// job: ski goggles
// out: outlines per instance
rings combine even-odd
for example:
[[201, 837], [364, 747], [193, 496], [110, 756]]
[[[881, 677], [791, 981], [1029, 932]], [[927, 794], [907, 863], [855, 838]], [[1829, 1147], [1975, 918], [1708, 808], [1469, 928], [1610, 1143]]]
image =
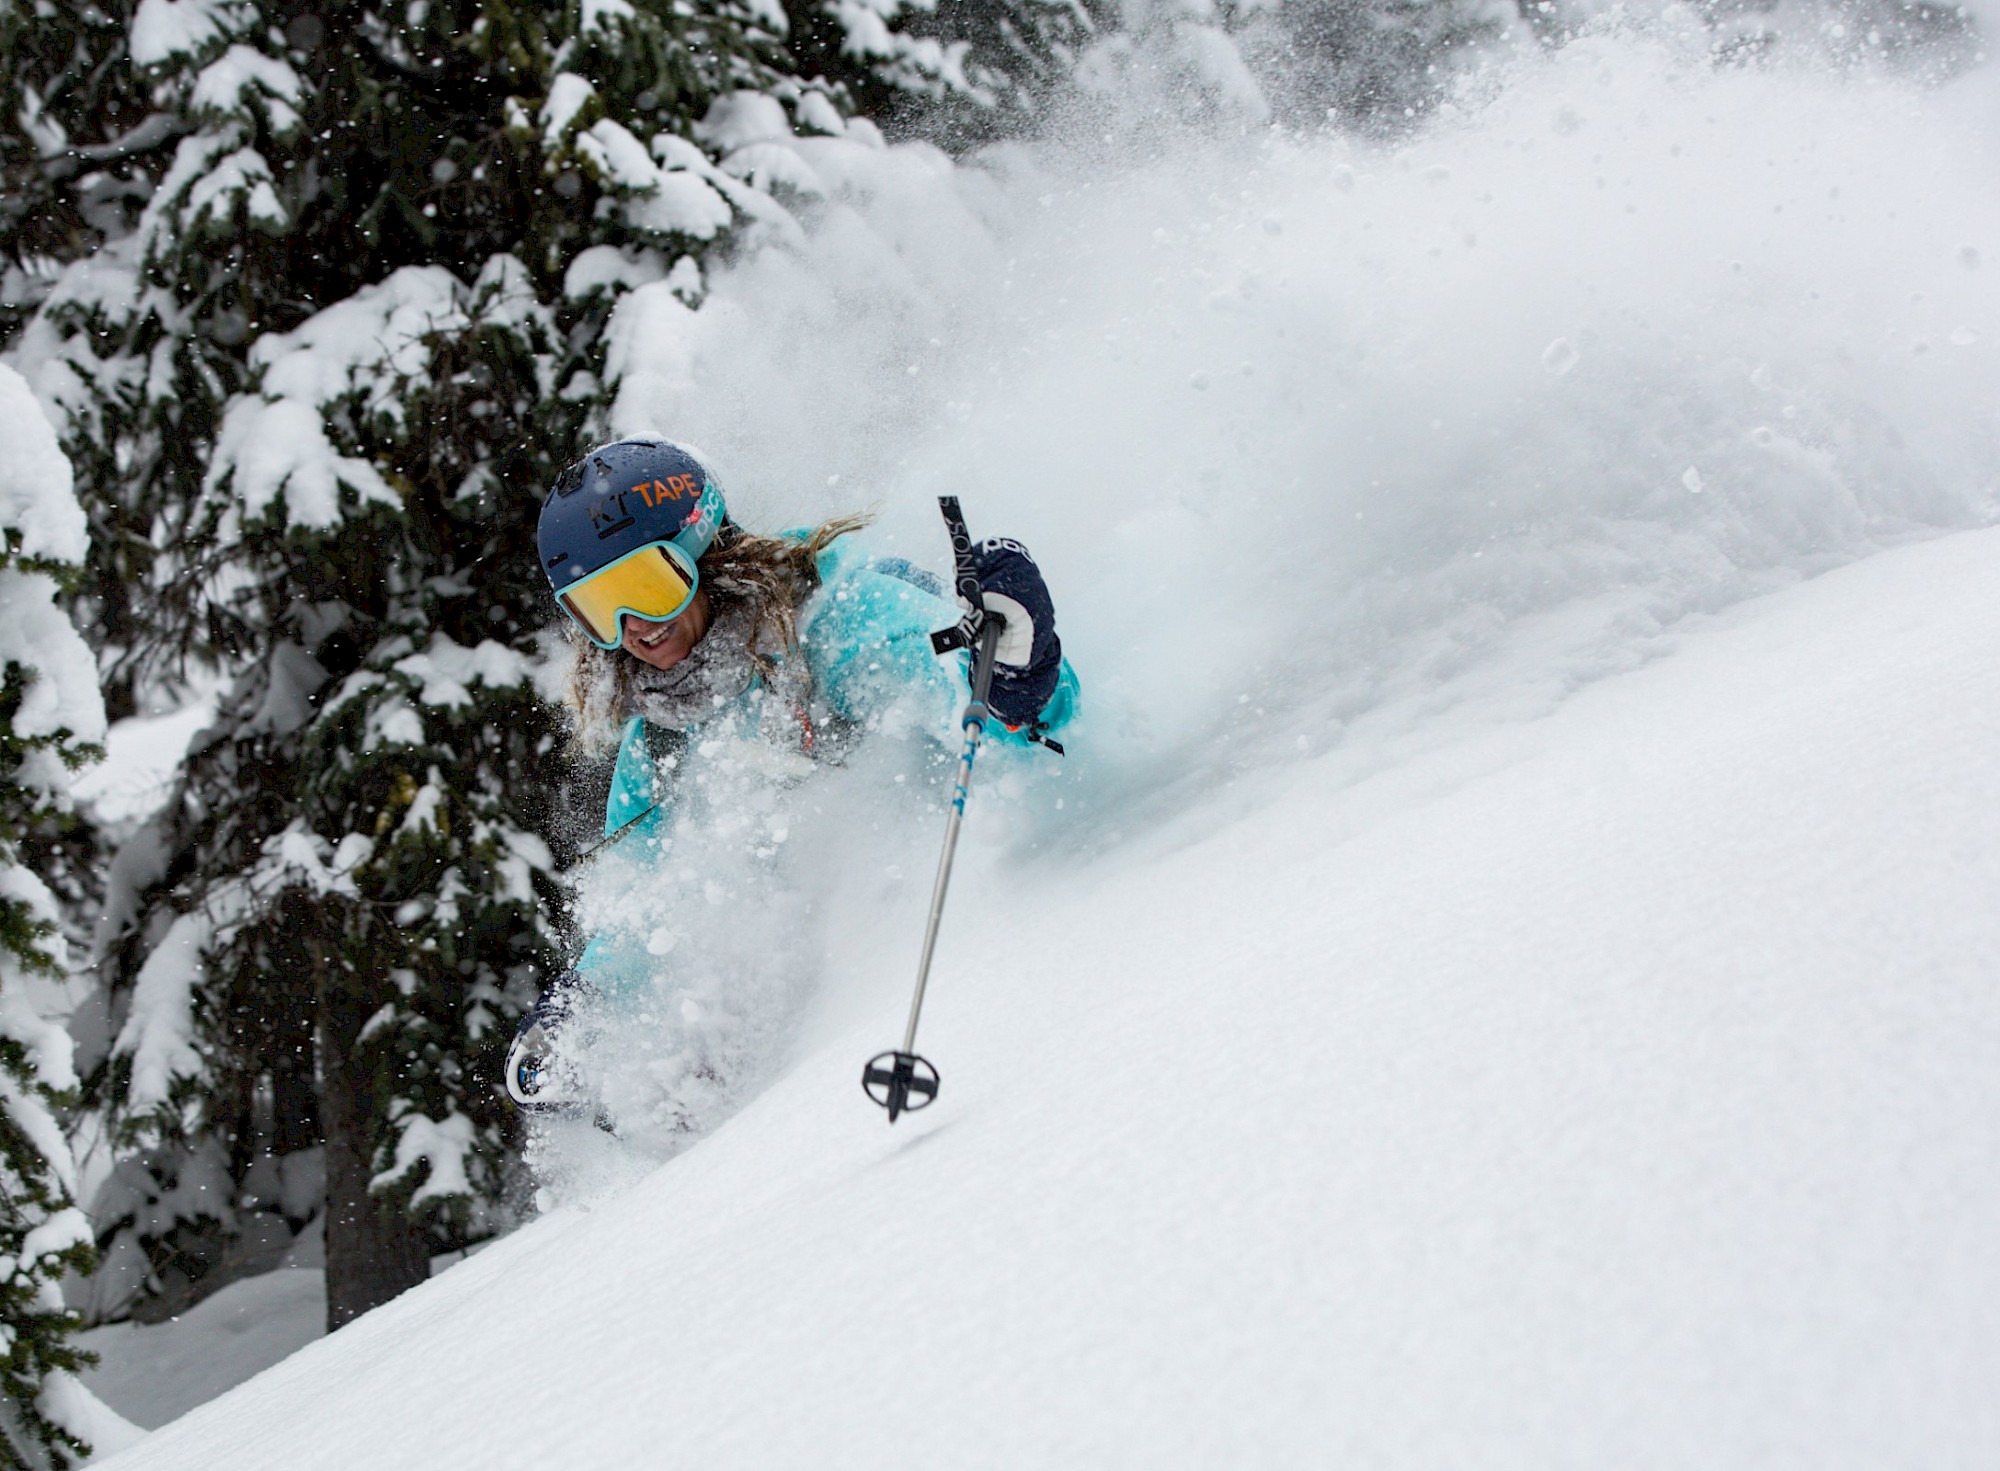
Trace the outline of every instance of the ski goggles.
[[611, 651], [622, 646], [621, 619], [628, 614], [652, 622], [668, 622], [684, 613], [693, 600], [700, 581], [695, 560], [678, 544], [668, 539], [646, 544], [559, 590], [555, 597], [565, 612], [598, 647]]

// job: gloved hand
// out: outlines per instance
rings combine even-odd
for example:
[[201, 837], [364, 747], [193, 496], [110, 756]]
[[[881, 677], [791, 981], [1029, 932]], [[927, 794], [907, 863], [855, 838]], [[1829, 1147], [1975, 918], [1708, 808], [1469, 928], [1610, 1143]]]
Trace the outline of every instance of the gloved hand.
[[560, 974], [541, 994], [531, 1010], [522, 1017], [507, 1056], [504, 1079], [506, 1093], [516, 1106], [527, 1112], [567, 1112], [577, 1107], [584, 1096], [573, 1058], [567, 1056], [562, 1044], [584, 992], [581, 981], [573, 969]]
[[1005, 619], [1005, 629], [997, 645], [994, 673], [987, 705], [994, 715], [1010, 728], [1032, 724], [1054, 694], [1060, 676], [1061, 648], [1055, 629], [1053, 604], [1041, 573], [1025, 547], [1012, 540], [991, 537], [974, 545], [972, 556], [985, 607]]

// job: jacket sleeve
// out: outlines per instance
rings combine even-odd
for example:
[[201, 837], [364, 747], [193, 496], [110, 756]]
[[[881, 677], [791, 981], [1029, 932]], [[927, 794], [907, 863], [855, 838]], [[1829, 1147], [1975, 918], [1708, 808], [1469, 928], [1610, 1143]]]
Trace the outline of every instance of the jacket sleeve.
[[[916, 579], [923, 574], [888, 571], [837, 543], [821, 560], [822, 585], [802, 629], [802, 642], [820, 696], [839, 716], [863, 725], [922, 726], [954, 750], [958, 743], [958, 717], [970, 696], [969, 659], [965, 654], [936, 657], [929, 642], [932, 631], [956, 624], [960, 615], [956, 603]], [[1055, 690], [1040, 715], [1040, 730], [1053, 734], [1073, 722], [1080, 707], [1080, 684], [1067, 659], [1063, 661]], [[1010, 728], [996, 720], [987, 728], [990, 741], [1022, 748], [1031, 744], [1026, 728]]]
[[[648, 843], [656, 843], [664, 830], [671, 796], [666, 776], [649, 748], [643, 719], [634, 716], [624, 730], [607, 801], [604, 829], [606, 837], [622, 834], [603, 850], [607, 862], [639, 857]], [[644, 997], [650, 984], [652, 968], [639, 935], [615, 928], [593, 934], [575, 965], [576, 976], [599, 998], [615, 1005]]]
[[634, 716], [627, 723], [621, 740], [606, 808], [604, 835], [608, 838], [630, 824], [656, 834], [663, 822], [663, 813], [667, 805], [664, 779], [648, 746], [643, 717]]

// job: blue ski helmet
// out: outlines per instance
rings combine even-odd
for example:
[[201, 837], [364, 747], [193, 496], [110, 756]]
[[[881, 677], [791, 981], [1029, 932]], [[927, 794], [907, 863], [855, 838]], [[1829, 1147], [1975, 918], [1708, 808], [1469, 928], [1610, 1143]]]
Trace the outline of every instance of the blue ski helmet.
[[559, 598], [564, 587], [651, 543], [671, 541], [693, 561], [707, 551], [727, 514], [721, 489], [703, 463], [685, 447], [663, 439], [631, 438], [598, 447], [560, 473], [546, 498], [539, 518], [538, 547], [544, 571]]

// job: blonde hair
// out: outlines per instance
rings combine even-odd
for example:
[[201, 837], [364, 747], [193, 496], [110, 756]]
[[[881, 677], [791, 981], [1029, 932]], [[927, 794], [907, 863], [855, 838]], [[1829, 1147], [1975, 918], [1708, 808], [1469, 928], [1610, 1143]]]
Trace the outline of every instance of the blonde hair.
[[[760, 536], [726, 521], [697, 563], [701, 587], [711, 601], [711, 627], [725, 609], [740, 605], [750, 611], [745, 651], [762, 678], [773, 681], [797, 650], [797, 609], [821, 583], [817, 559], [836, 539], [870, 525], [872, 514], [853, 513], [826, 520], [803, 538]], [[615, 743], [622, 714], [632, 706], [631, 687], [639, 662], [621, 649], [604, 650], [584, 636], [572, 621], [563, 620], [574, 654], [564, 700], [574, 715], [573, 743], [584, 754], [600, 753]]]

